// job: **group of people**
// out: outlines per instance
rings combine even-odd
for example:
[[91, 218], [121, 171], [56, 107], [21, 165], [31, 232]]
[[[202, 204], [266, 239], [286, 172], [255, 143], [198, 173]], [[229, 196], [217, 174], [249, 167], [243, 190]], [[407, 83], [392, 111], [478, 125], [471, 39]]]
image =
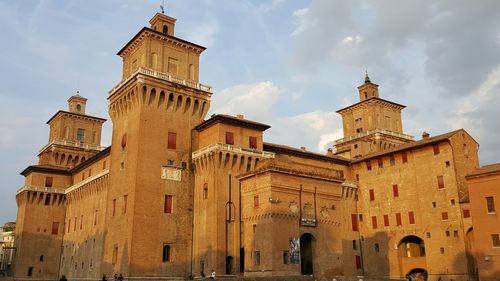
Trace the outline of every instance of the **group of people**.
[[[123, 281], [124, 279], [123, 275], [120, 272], [119, 276], [118, 274], [114, 274], [113, 281]], [[216, 277], [216, 272], [212, 269], [209, 279], [215, 279]], [[63, 274], [59, 280], [60, 281], [68, 281], [64, 274]], [[104, 274], [103, 273], [102, 281], [108, 281], [108, 277]], [[206, 277], [203, 271], [201, 273], [201, 278], [204, 279]]]
[[[210, 277], [208, 278], [213, 279], [217, 278], [216, 277], [216, 273], [213, 268], [211, 271]], [[200, 275], [202, 280], [205, 279], [206, 275], [205, 275], [204, 271], [201, 271]]]
[[[113, 281], [123, 281], [124, 279], [123, 275], [120, 272], [119, 276], [118, 274], [114, 274]], [[103, 273], [102, 281], [108, 281], [108, 279], [106, 275], [104, 274]]]

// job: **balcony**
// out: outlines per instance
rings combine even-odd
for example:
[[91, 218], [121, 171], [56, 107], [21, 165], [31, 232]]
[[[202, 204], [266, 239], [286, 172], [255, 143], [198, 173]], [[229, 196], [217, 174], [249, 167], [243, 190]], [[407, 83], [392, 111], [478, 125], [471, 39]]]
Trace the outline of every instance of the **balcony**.
[[17, 190], [16, 195], [17, 195], [25, 191], [31, 191], [44, 193], [48, 193], [65, 194], [65, 190], [60, 188], [47, 187], [33, 186], [23, 186]]
[[316, 227], [316, 219], [310, 218], [301, 218], [300, 222], [300, 226]]
[[387, 135], [402, 139], [409, 141], [414, 141], [414, 136], [409, 135], [390, 131], [381, 129], [374, 129], [376, 130], [371, 130], [364, 132], [359, 133], [355, 135], [337, 140], [336, 139], [335, 144], [341, 144], [359, 138], [368, 136], [373, 135], [377, 138], [378, 138], [382, 135]]
[[81, 142], [77, 142], [66, 140], [53, 140], [43, 147], [39, 152], [40, 153], [41, 153], [45, 150], [52, 145], [57, 145], [68, 146], [90, 150], [96, 150], [100, 151], [104, 149], [105, 147], [97, 145], [80, 143]]
[[245, 155], [254, 157], [267, 158], [274, 158], [275, 154], [271, 152], [261, 151], [253, 149], [237, 147], [231, 145], [223, 144], [212, 144], [207, 146], [192, 153], [192, 158], [193, 160], [202, 156], [202, 155], [209, 154], [216, 151], [222, 151]]
[[191, 80], [187, 80], [176, 77], [168, 73], [161, 72], [157, 71], [147, 68], [140, 67], [128, 77], [120, 82], [113, 88], [109, 92], [109, 96], [113, 95], [117, 90], [137, 75], [140, 74], [152, 77], [185, 86], [199, 90], [207, 92], [212, 93], [212, 87], [207, 85], [202, 84]]

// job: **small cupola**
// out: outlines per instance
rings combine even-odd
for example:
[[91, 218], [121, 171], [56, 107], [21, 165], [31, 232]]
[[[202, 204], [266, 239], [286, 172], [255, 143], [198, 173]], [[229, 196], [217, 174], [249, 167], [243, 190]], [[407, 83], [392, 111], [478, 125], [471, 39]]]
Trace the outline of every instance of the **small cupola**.
[[170, 36], [174, 36], [174, 30], [176, 19], [168, 16], [162, 13], [156, 13], [150, 21], [151, 27], [152, 29]]
[[71, 96], [68, 100], [68, 111], [73, 113], [84, 114], [85, 114], [85, 110], [87, 99], [79, 95], [79, 91], [77, 91], [76, 95]]
[[358, 89], [360, 101], [363, 101], [372, 98], [378, 98], [379, 96], [378, 89], [378, 85], [371, 82], [370, 77], [369, 78], [367, 71], [365, 74], [364, 84], [358, 87]]

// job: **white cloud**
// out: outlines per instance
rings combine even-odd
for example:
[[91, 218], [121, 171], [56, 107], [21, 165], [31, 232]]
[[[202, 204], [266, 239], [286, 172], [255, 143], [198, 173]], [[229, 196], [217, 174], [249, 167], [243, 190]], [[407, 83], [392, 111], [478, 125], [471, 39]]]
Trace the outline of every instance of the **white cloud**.
[[254, 84], [244, 85], [238, 85], [225, 89], [213, 96], [212, 112], [219, 114], [230, 114], [234, 115], [238, 114], [242, 114], [251, 119], [261, 121], [268, 121], [266, 119], [271, 117], [273, 107], [280, 96], [281, 90], [270, 81], [265, 81]]
[[293, 12], [293, 16], [297, 17], [298, 23], [296, 27], [289, 36], [296, 36], [300, 34], [310, 28], [316, 25], [316, 20], [312, 19], [309, 15], [309, 9], [307, 8], [302, 8], [304, 9], [300, 9]]
[[343, 39], [342, 42], [345, 43], [349, 43], [358, 44], [362, 42], [363, 42], [363, 37], [359, 35], [357, 35], [353, 37], [352, 36], [348, 36]]
[[308, 148], [312, 151], [325, 152], [333, 144], [334, 140], [342, 138], [342, 130], [340, 126], [341, 122], [337, 113], [331, 112], [314, 111], [293, 116], [280, 118], [278, 121], [278, 126], [273, 127], [273, 141], [297, 147], [304, 146]]
[[273, 0], [269, 3], [270, 2], [263, 3], [260, 5], [259, 5], [258, 9], [265, 13], [269, 12], [273, 10], [282, 6], [285, 2], [285, 0]]

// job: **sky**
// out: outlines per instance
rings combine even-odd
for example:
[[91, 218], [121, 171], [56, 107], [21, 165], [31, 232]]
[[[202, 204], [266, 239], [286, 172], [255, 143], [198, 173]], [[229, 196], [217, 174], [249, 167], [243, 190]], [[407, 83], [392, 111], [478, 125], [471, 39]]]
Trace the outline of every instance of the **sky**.
[[[335, 111], [358, 101], [357, 87], [363, 83], [366, 70], [372, 82], [379, 85], [380, 97], [407, 106], [403, 113], [404, 132], [420, 139], [423, 130], [435, 135], [461, 128], [465, 129], [480, 143], [479, 154], [482, 165], [500, 162], [500, 1], [432, 0], [382, 1], [354, 0], [350, 1], [330, 0], [165, 0], [165, 13], [176, 18], [175, 36], [206, 47], [200, 58], [200, 82], [215, 87], [209, 114], [243, 114], [248, 119], [268, 124], [273, 127], [265, 132], [265, 141], [297, 147], [305, 146], [309, 151], [324, 152], [337, 139], [342, 138], [341, 119]], [[14, 193], [23, 185], [24, 178], [18, 174], [29, 165], [36, 164], [38, 151], [48, 142], [48, 127], [45, 123], [58, 109], [67, 109], [67, 99], [77, 91], [88, 99], [87, 114], [108, 118], [106, 93], [121, 80], [121, 60], [116, 54], [159, 10], [163, 0], [39, 0], [0, 0], [0, 151], [0, 223], [15, 220], [17, 210]], [[111, 120], [103, 128], [103, 146], [111, 143]]]

